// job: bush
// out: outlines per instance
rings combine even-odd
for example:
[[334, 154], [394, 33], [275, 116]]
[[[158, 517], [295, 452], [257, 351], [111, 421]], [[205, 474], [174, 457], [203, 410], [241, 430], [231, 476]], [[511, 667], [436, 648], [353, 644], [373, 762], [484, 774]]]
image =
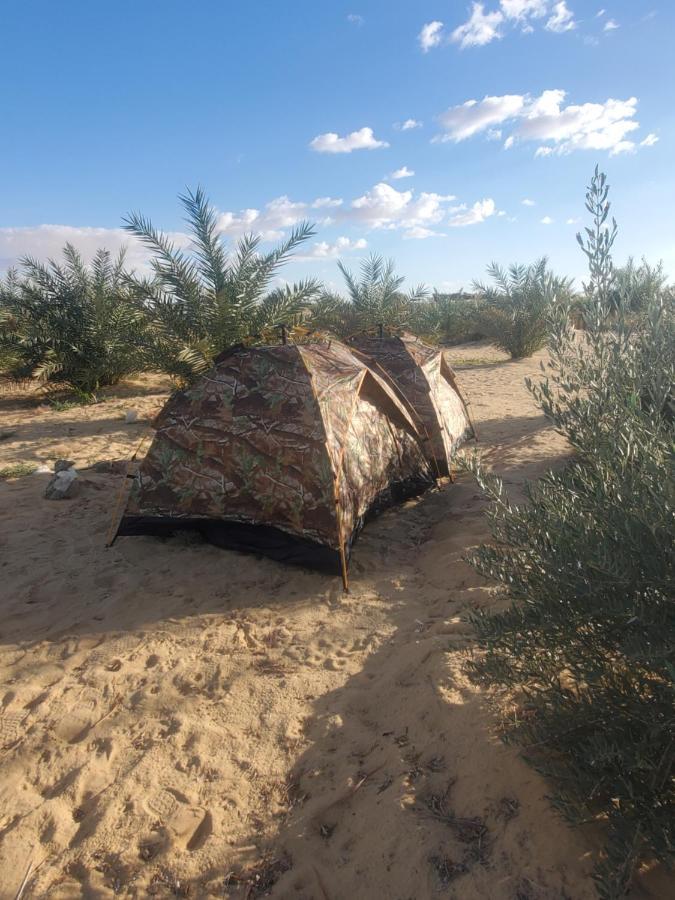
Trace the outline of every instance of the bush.
[[530, 356], [546, 344], [549, 331], [549, 318], [554, 304], [570, 297], [571, 280], [556, 277], [548, 270], [546, 257], [529, 266], [512, 265], [507, 272], [494, 262], [487, 269], [496, 286], [487, 286], [477, 281], [474, 287], [482, 302], [477, 310], [476, 319], [478, 327], [494, 345], [508, 353], [514, 360]]
[[144, 216], [134, 213], [127, 218], [125, 228], [148, 246], [152, 254], [153, 278], [132, 278], [135, 295], [144, 306], [149, 319], [151, 356], [156, 367], [184, 381], [189, 381], [210, 368], [216, 355], [233, 344], [255, 342], [271, 337], [271, 330], [283, 324], [291, 327], [301, 320], [311, 300], [318, 294], [319, 284], [314, 278], [284, 287], [270, 288], [271, 282], [299, 246], [314, 234], [312, 225], [301, 223], [281, 245], [263, 255], [258, 252], [260, 236], [247, 235], [239, 241], [233, 254], [228, 254], [219, 236], [217, 215], [200, 188], [179, 198], [185, 210], [193, 251], [181, 251]]
[[521, 506], [510, 503], [499, 480], [474, 467], [480, 483], [494, 502], [490, 517], [495, 546], [479, 548], [471, 560], [480, 573], [501, 583], [511, 605], [502, 613], [473, 616], [486, 655], [472, 666], [477, 675], [519, 693], [529, 712], [514, 724], [513, 736], [525, 745], [527, 756], [557, 783], [556, 805], [574, 822], [601, 820], [607, 824], [607, 848], [595, 875], [602, 898], [615, 898], [624, 894], [639, 859], [672, 860], [675, 740], [673, 698], [675, 607], [672, 602], [673, 547], [672, 394], [675, 372], [672, 296], [655, 293], [637, 323], [616, 287], [610, 253], [617, 226], [608, 227], [607, 183], [597, 169], [586, 199], [594, 223], [582, 245], [590, 260], [591, 279], [586, 288], [589, 312], [586, 331], [576, 338], [564, 305], [556, 313], [551, 342], [551, 361], [545, 381], [529, 385], [539, 405], [576, 451], [573, 463], [531, 485]]
[[417, 303], [426, 297], [426, 288], [421, 284], [407, 294], [400, 290], [405, 279], [395, 274], [394, 262], [377, 255], [372, 255], [361, 263], [361, 276], [359, 280], [339, 261], [338, 265], [346, 284], [349, 295], [347, 299], [337, 294], [324, 291], [311, 308], [311, 322], [318, 328], [327, 330], [344, 339], [358, 331], [371, 329], [379, 325], [395, 330], [408, 326]]
[[112, 260], [108, 251], [100, 249], [89, 268], [74, 248], [66, 244], [62, 266], [51, 260], [46, 266], [31, 258], [23, 259], [21, 273], [12, 270], [0, 286], [0, 361], [6, 374], [17, 380], [34, 378], [47, 382], [69, 385], [77, 392], [89, 395], [103, 386], [113, 384], [145, 367], [143, 311], [133, 302], [125, 285], [124, 254]]
[[418, 301], [412, 309], [409, 324], [410, 330], [428, 340], [448, 346], [454, 344], [479, 340], [485, 337], [478, 320], [480, 302], [472, 295], [461, 292], [456, 294], [442, 294], [435, 291], [430, 299]]
[[644, 258], [638, 266], [630, 256], [625, 266], [615, 269], [612, 302], [618, 306], [619, 300], [625, 310], [637, 314], [644, 312], [661, 295], [665, 292], [667, 279], [664, 273], [662, 262], [653, 267]]

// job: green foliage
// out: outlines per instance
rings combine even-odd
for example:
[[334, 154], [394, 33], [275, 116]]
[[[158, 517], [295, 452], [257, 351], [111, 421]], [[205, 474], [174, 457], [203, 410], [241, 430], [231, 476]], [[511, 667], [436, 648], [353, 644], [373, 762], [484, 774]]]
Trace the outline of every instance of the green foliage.
[[667, 278], [663, 270], [662, 261], [653, 267], [643, 258], [640, 264], [636, 264], [630, 256], [625, 266], [615, 269], [612, 290], [612, 299], [615, 306], [621, 303], [624, 310], [637, 314], [645, 312], [659, 297], [665, 293]]
[[556, 783], [557, 806], [573, 821], [603, 820], [607, 827], [607, 851], [596, 872], [599, 894], [608, 900], [622, 896], [640, 859], [672, 860], [675, 744], [673, 557], [673, 386], [675, 375], [673, 296], [655, 291], [638, 321], [616, 284], [610, 254], [617, 227], [605, 228], [609, 210], [606, 179], [596, 170], [586, 201], [594, 226], [580, 242], [588, 257], [591, 276], [585, 287], [589, 315], [585, 332], [575, 335], [565, 303], [555, 311], [550, 348], [551, 358], [544, 381], [528, 385], [539, 405], [575, 449], [574, 461], [562, 471], [551, 472], [527, 489], [524, 503], [513, 505], [499, 480], [473, 464], [479, 482], [493, 502], [490, 518], [495, 545], [480, 548], [470, 559], [480, 573], [500, 583], [511, 604], [501, 614], [476, 613], [473, 618], [486, 654], [474, 667], [476, 674], [521, 695], [529, 712], [515, 724], [512, 736], [525, 745], [527, 756]]
[[547, 268], [547, 261], [545, 257], [528, 266], [514, 264], [506, 271], [496, 263], [492, 263], [487, 270], [494, 282], [494, 286], [487, 286], [480, 282], [475, 282], [475, 289], [479, 296], [481, 303], [476, 312], [476, 319], [478, 327], [494, 345], [505, 351], [515, 360], [530, 356], [546, 344], [549, 331], [549, 320], [554, 304], [567, 299], [570, 293], [571, 280], [554, 276]]
[[0, 479], [5, 479], [16, 478], [26, 476], [34, 473], [38, 467], [34, 464], [30, 463], [16, 463], [0, 468]]
[[347, 288], [348, 298], [324, 291], [313, 305], [311, 312], [312, 322], [319, 328], [327, 330], [345, 338], [359, 331], [373, 328], [379, 325], [395, 330], [407, 326], [417, 304], [427, 296], [427, 289], [421, 284], [406, 294], [401, 289], [405, 279], [396, 275], [394, 262], [373, 254], [361, 263], [360, 279], [356, 277], [342, 262], [337, 262]]
[[105, 385], [114, 384], [123, 377], [140, 370], [144, 363], [143, 343], [144, 319], [142, 310], [132, 301], [124, 284], [125, 277], [123, 253], [113, 260], [107, 250], [99, 250], [89, 268], [73, 246], [65, 245], [63, 264], [52, 261], [45, 265], [32, 258], [23, 259], [21, 273], [12, 270], [0, 285], [0, 361], [6, 374], [17, 380], [33, 378], [46, 382], [69, 385], [75, 390], [90, 394]]
[[271, 288], [272, 281], [297, 248], [315, 233], [311, 225], [302, 222], [279, 247], [265, 253], [258, 252], [261, 236], [247, 235], [238, 242], [234, 253], [228, 253], [220, 238], [216, 213], [202, 189], [180, 196], [192, 242], [190, 250], [181, 250], [141, 214], [133, 213], [126, 220], [126, 229], [146, 244], [151, 251], [154, 278], [131, 278], [135, 295], [143, 304], [148, 314], [151, 353], [155, 366], [187, 382], [210, 368], [216, 355], [234, 343], [259, 341], [266, 331], [282, 323], [291, 326], [301, 321], [310, 302], [319, 292], [319, 283], [313, 279], [282, 287]]
[[461, 292], [454, 294], [445, 294], [434, 292], [431, 298], [419, 301], [412, 309], [408, 325], [411, 331], [430, 341], [448, 345], [479, 340], [485, 337], [479, 325], [480, 302], [472, 295]]

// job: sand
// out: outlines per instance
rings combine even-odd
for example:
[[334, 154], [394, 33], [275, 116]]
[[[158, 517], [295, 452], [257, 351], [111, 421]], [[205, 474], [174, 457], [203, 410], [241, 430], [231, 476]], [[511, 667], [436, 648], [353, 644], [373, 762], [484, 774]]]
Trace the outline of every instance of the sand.
[[[96, 471], [84, 466], [130, 456], [166, 395], [167, 381], [143, 377], [92, 406], [66, 410], [38, 409], [24, 391], [0, 395], [0, 467], [16, 462], [51, 463], [61, 455], [76, 461], [82, 478], [79, 496], [67, 501], [44, 500], [45, 475], [34, 474], [0, 483], [0, 898], [13, 898], [30, 866], [24, 897], [246, 897], [421, 900], [438, 896], [481, 900], [584, 900], [595, 896], [591, 875], [597, 836], [565, 825], [546, 799], [547, 784], [500, 738], [502, 714], [489, 692], [470, 683], [463, 669], [474, 644], [466, 612], [500, 602], [461, 557], [488, 536], [481, 494], [468, 477], [385, 514], [365, 528], [352, 556], [352, 591], [345, 596], [338, 579], [215, 548], [192, 539], [120, 538], [110, 550], [103, 546], [121, 479], [119, 471]], [[538, 374], [539, 357], [514, 364], [487, 347], [465, 346], [452, 351], [481, 439], [479, 447], [512, 491], [566, 457], [567, 449], [534, 406], [522, 378]], [[644, 878], [635, 896], [658, 897], [660, 889]], [[125, 424], [125, 410], [138, 409], [139, 422]]]

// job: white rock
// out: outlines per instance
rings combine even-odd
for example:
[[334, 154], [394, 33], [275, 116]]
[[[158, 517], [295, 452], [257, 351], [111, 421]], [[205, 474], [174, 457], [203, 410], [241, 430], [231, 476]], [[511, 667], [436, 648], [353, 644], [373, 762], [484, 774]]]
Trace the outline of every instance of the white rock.
[[45, 489], [45, 498], [50, 499], [58, 500], [71, 497], [75, 494], [77, 487], [77, 482], [78, 472], [72, 467], [57, 472], [50, 480]]
[[126, 412], [125, 419], [125, 424], [131, 424], [136, 422], [138, 418], [138, 411], [135, 409], [131, 409]]

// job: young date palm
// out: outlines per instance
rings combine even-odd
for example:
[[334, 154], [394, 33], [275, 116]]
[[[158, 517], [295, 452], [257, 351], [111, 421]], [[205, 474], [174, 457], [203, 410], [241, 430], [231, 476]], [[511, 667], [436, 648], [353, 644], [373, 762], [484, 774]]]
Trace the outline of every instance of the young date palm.
[[51, 260], [46, 265], [30, 257], [22, 259], [21, 272], [12, 270], [0, 286], [0, 357], [5, 372], [15, 379], [33, 378], [46, 382], [65, 384], [84, 394], [91, 394], [103, 386], [117, 383], [122, 377], [142, 370], [144, 361], [144, 312], [133, 302], [125, 285], [124, 252], [113, 259], [107, 250], [100, 248], [89, 267], [73, 246], [68, 244], [64, 247], [62, 264]]
[[410, 316], [412, 304], [426, 297], [428, 290], [421, 284], [406, 294], [401, 289], [405, 279], [395, 274], [394, 260], [385, 260], [380, 256], [374, 254], [361, 262], [361, 275], [358, 279], [340, 260], [338, 264], [347, 288], [348, 298], [326, 291], [312, 307], [312, 320], [320, 327], [332, 331], [342, 337], [348, 337], [357, 331], [381, 325], [391, 328], [399, 328], [405, 325]]
[[529, 266], [513, 265], [506, 271], [494, 261], [487, 270], [495, 285], [487, 286], [477, 281], [474, 286], [481, 303], [477, 318], [480, 329], [494, 345], [508, 353], [513, 360], [530, 356], [547, 343], [549, 316], [554, 304], [568, 296], [571, 288], [571, 280], [554, 276], [547, 268], [547, 259], [544, 257]]
[[309, 223], [300, 223], [283, 243], [267, 253], [259, 253], [260, 236], [246, 235], [238, 242], [234, 253], [228, 253], [219, 234], [217, 216], [202, 189], [179, 196], [184, 209], [192, 244], [189, 250], [183, 251], [139, 213], [131, 213], [125, 221], [125, 229], [142, 241], [151, 250], [154, 278], [132, 279], [135, 291], [147, 310], [150, 323], [154, 361], [159, 368], [187, 382], [209, 368], [218, 353], [232, 344], [260, 340], [265, 331], [281, 323], [292, 325], [299, 321], [306, 307], [319, 290], [318, 281], [310, 279], [282, 287], [270, 287], [274, 278], [296, 249], [316, 232]]

